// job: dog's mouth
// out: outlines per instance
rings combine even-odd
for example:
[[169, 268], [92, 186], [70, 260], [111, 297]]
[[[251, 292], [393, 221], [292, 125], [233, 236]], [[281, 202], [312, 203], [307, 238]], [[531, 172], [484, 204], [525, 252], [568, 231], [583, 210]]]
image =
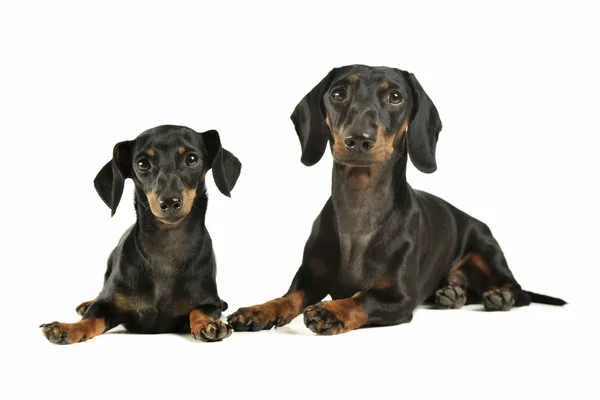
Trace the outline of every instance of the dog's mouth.
[[182, 221], [188, 214], [187, 213], [183, 215], [178, 215], [162, 216], [154, 214], [157, 219], [161, 222], [165, 224], [172, 225], [176, 224]]
[[353, 154], [344, 153], [342, 154], [333, 154], [333, 158], [336, 163], [346, 166], [353, 167], [366, 167], [372, 165], [380, 165], [380, 162], [367, 156], [357, 156]]

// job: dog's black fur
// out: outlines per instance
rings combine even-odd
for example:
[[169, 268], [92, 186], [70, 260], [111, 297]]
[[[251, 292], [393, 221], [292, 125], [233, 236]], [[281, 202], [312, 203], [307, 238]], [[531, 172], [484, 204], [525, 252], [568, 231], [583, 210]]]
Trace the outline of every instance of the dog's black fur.
[[221, 146], [218, 132], [213, 130], [201, 134], [186, 127], [166, 125], [145, 131], [134, 140], [121, 142], [114, 147], [113, 158], [99, 172], [94, 182], [97, 192], [114, 214], [121, 198], [125, 179], [130, 178], [135, 182], [135, 205], [137, 221], [123, 236], [109, 258], [102, 291], [94, 301], [83, 303], [76, 309], [83, 317], [81, 321], [73, 324], [55, 322], [42, 325], [45, 336], [53, 343], [66, 344], [83, 341], [122, 324], [130, 331], [139, 333], [190, 332], [197, 339], [207, 341], [220, 340], [231, 335], [231, 327], [219, 320], [227, 305], [218, 296], [216, 282], [216, 265], [211, 239], [205, 225], [207, 198], [205, 186], [205, 174], [211, 167], [216, 185], [223, 194], [229, 196], [239, 176], [241, 165], [237, 158]]
[[[414, 309], [428, 300], [444, 308], [458, 308], [468, 302], [483, 302], [486, 310], [506, 310], [535, 302], [558, 305], [566, 304], [562, 300], [524, 291], [514, 278], [499, 246], [486, 225], [431, 194], [412, 189], [406, 180], [407, 157], [421, 172], [430, 173], [436, 170], [435, 148], [442, 125], [436, 108], [413, 74], [393, 68], [353, 65], [332, 70], [298, 105], [291, 116], [302, 146], [302, 163], [312, 165], [320, 160], [329, 141], [334, 160], [332, 196], [315, 222], [304, 252], [303, 261], [286, 296], [261, 305], [241, 309], [227, 318], [234, 329], [254, 331], [284, 325], [304, 310], [304, 323], [316, 334], [336, 334], [367, 326], [394, 325], [411, 321]], [[329, 293], [334, 301], [318, 303]]]

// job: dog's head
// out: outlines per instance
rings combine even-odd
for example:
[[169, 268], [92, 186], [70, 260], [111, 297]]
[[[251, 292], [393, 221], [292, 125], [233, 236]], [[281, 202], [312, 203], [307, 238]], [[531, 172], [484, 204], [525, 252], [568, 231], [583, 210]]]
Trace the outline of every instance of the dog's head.
[[130, 178], [134, 180], [137, 189], [145, 194], [145, 199], [137, 199], [146, 203], [155, 217], [166, 223], [175, 223], [183, 219], [191, 210], [197, 194], [201, 195], [204, 190], [206, 172], [212, 168], [214, 180], [219, 190], [228, 197], [235, 184], [241, 171], [241, 163], [233, 154], [222, 148], [218, 132], [214, 130], [199, 133], [189, 128], [180, 126], [164, 125], [145, 131], [134, 140], [121, 142], [115, 145], [112, 159], [103, 167], [94, 180], [95, 187], [100, 197], [109, 207], [114, 215], [122, 195], [125, 179]]
[[430, 173], [436, 170], [435, 148], [442, 125], [436, 108], [413, 74], [393, 68], [353, 65], [334, 69], [315, 87], [310, 91], [296, 107], [291, 117], [302, 146], [302, 162], [306, 165], [313, 165], [321, 159], [328, 141], [331, 145], [334, 161], [340, 164], [351, 166], [381, 165], [387, 162], [395, 151], [401, 151], [408, 145], [408, 153], [414, 165], [422, 172]]

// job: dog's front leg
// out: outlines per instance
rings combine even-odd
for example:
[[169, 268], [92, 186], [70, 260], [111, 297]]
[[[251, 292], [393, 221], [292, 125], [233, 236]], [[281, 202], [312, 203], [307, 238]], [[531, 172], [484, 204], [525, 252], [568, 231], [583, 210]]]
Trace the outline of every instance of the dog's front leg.
[[45, 337], [51, 342], [57, 344], [69, 344], [83, 342], [102, 334], [118, 325], [122, 322], [118, 316], [114, 306], [110, 303], [99, 300], [97, 300], [89, 304], [82, 318], [79, 322], [73, 323], [51, 322], [40, 326]]
[[349, 298], [323, 302], [308, 306], [304, 311], [304, 324], [312, 331], [320, 335], [333, 335], [347, 332], [367, 326], [378, 326], [395, 325], [410, 322], [412, 318], [412, 313], [415, 307], [415, 302], [413, 298], [405, 295], [394, 295], [378, 290], [369, 290], [360, 292]]
[[236, 331], [255, 331], [266, 330], [276, 327], [280, 327], [289, 323], [302, 312], [307, 305], [320, 300], [325, 297], [327, 293], [322, 280], [316, 277], [313, 273], [313, 268], [310, 268], [310, 264], [303, 264], [298, 271], [287, 293], [283, 296], [262, 304], [241, 308], [232, 314], [228, 316], [228, 321]]

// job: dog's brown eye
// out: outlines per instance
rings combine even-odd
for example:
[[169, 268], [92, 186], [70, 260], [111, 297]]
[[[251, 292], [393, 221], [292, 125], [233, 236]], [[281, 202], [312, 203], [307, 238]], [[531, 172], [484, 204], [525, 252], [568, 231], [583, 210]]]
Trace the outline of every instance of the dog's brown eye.
[[190, 167], [197, 165], [199, 159], [197, 155], [191, 153], [186, 156], [185, 161], [186, 165]]
[[389, 102], [392, 104], [399, 104], [401, 103], [403, 99], [401, 94], [397, 91], [391, 91], [389, 95]]
[[148, 171], [151, 167], [151, 165], [147, 158], [142, 158], [137, 161], [137, 166], [138, 170], [143, 171]]
[[337, 89], [332, 92], [332, 98], [337, 101], [342, 101], [346, 99], [347, 95], [347, 91], [344, 89]]

